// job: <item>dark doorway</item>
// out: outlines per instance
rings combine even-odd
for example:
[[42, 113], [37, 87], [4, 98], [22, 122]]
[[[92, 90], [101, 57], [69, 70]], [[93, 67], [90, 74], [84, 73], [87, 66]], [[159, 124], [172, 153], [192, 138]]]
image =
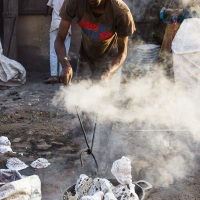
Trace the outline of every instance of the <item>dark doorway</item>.
[[2, 42], [3, 40], [3, 0], [0, 0], [0, 33], [1, 43], [4, 43]]

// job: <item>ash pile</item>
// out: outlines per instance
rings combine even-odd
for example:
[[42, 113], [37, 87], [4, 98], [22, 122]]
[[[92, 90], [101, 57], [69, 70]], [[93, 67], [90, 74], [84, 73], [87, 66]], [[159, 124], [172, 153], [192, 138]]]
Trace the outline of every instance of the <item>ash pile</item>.
[[94, 179], [84, 174], [81, 174], [75, 185], [68, 188], [65, 192], [63, 196], [63, 200], [118, 200], [143, 200], [145, 197], [145, 191], [146, 191], [152, 188], [152, 185], [146, 181], [142, 180], [133, 183], [131, 172], [131, 162], [129, 158], [123, 156], [121, 159], [115, 161], [112, 166], [111, 172], [115, 177], [115, 179], [108, 179], [96, 177]]

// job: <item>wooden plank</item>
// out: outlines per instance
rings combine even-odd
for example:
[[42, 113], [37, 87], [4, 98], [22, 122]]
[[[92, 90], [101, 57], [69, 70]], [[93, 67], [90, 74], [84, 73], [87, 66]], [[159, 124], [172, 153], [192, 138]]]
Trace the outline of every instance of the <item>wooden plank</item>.
[[4, 26], [4, 34], [3, 47], [4, 47], [3, 51], [4, 55], [12, 59], [16, 60], [17, 58], [17, 29], [18, 11], [18, 0], [4, 0], [4, 10], [3, 14]]
[[3, 0], [0, 0], [0, 36], [2, 42], [3, 39]]

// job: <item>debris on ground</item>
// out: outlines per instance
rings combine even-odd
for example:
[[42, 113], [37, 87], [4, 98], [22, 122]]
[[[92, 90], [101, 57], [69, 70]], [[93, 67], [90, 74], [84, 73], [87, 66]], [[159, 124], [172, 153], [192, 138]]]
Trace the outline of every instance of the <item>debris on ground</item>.
[[23, 162], [17, 158], [9, 158], [7, 161], [6, 165], [8, 169], [12, 170], [16, 170], [19, 171], [24, 169], [28, 167], [28, 165], [27, 165]]
[[43, 168], [45, 168], [49, 166], [50, 164], [47, 159], [42, 158], [38, 158], [38, 159], [34, 161], [31, 163], [31, 167], [38, 169]]
[[2, 186], [0, 188], [0, 199], [8, 199], [17, 200], [28, 199], [41, 200], [41, 182], [38, 176], [36, 175], [34, 175], [26, 177], [23, 178], [23, 177], [18, 171], [14, 170], [4, 170], [0, 169], [0, 180], [2, 184], [1, 183]]

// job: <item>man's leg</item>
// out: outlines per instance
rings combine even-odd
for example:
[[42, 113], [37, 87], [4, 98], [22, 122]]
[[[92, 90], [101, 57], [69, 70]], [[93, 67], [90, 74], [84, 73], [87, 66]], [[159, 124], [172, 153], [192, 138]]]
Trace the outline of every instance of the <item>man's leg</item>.
[[43, 82], [46, 83], [54, 83], [58, 82], [58, 77], [57, 79], [58, 73], [58, 67], [57, 67], [58, 65], [57, 56], [55, 51], [54, 44], [56, 38], [57, 32], [57, 30], [53, 30], [55, 31], [50, 32], [50, 73], [51, 77]]
[[50, 32], [50, 64], [51, 76], [57, 76], [57, 56], [55, 51], [54, 44], [57, 34], [58, 30], [53, 30], [55, 31]]

